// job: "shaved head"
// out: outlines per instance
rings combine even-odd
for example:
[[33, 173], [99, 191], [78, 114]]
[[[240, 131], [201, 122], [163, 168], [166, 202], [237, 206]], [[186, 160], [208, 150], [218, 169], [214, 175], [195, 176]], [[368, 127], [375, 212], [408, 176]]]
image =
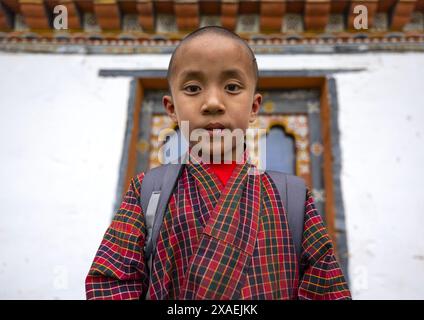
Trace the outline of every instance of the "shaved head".
[[172, 78], [175, 71], [179, 63], [181, 62], [179, 58], [181, 48], [188, 44], [193, 40], [202, 36], [209, 35], [221, 36], [235, 41], [243, 47], [248, 55], [251, 61], [252, 73], [254, 79], [255, 85], [255, 91], [256, 93], [259, 75], [257, 62], [254, 54], [252, 50], [245, 40], [235, 33], [225, 28], [218, 26], [208, 26], [197, 29], [183, 38], [176, 48], [172, 54], [169, 64], [167, 72], [167, 78], [169, 89], [172, 96], [171, 84]]

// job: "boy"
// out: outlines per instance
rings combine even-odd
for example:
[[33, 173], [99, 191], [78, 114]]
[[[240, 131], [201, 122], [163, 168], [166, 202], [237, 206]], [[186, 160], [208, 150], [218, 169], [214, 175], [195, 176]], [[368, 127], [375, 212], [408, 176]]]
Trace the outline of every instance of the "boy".
[[[87, 299], [325, 299], [350, 299], [350, 292], [333, 252], [333, 246], [308, 189], [303, 195], [304, 205], [301, 252], [298, 258], [284, 203], [270, 174], [248, 174], [253, 167], [246, 150], [237, 151], [240, 144], [232, 139], [229, 145], [216, 138], [211, 144], [202, 145], [200, 157], [193, 153], [193, 144], [189, 147], [190, 161], [183, 166], [167, 205], [153, 250], [150, 267], [144, 249], [147, 240], [146, 221], [140, 202], [141, 186], [146, 173], [141, 173], [132, 179], [128, 190], [119, 209], [100, 246], [86, 280]], [[169, 116], [181, 127], [182, 122], [187, 121], [190, 134], [198, 130], [206, 130], [208, 137], [222, 137], [225, 130], [246, 130], [258, 115], [262, 96], [256, 92], [258, 69], [253, 52], [239, 36], [221, 27], [203, 27], [186, 36], [172, 55], [168, 70], [168, 80], [171, 96], [163, 96], [163, 104]], [[231, 155], [231, 163], [208, 164], [215, 155]]]

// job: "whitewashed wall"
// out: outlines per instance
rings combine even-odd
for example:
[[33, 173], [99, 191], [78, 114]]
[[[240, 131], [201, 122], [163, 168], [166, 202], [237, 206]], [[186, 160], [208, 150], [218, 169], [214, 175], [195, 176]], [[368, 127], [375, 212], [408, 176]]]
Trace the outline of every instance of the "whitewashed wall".
[[[170, 55], [108, 56], [9, 54], [0, 52], [0, 299], [85, 299], [84, 280], [102, 236], [110, 221], [116, 189], [125, 128], [130, 79], [125, 78], [102, 78], [98, 76], [99, 69], [166, 69]], [[424, 254], [422, 205], [424, 169], [424, 125], [424, 54], [382, 54], [330, 55], [258, 56], [259, 68], [264, 69], [313, 69], [366, 68], [363, 72], [336, 74], [339, 105], [340, 142], [342, 150], [342, 182], [349, 251], [349, 269], [354, 299], [424, 299]]]

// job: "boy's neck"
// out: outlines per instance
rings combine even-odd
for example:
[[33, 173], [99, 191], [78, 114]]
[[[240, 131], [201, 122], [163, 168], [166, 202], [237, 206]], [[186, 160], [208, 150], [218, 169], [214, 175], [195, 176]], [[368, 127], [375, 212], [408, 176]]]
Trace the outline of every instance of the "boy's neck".
[[247, 161], [248, 157], [248, 151], [246, 147], [246, 145], [244, 145], [244, 149], [243, 150], [239, 156], [237, 156], [237, 148], [232, 149], [232, 154], [230, 159], [228, 159], [229, 157], [222, 154], [216, 160], [211, 154], [209, 158], [205, 159], [200, 155], [200, 160], [198, 155], [192, 153], [192, 149], [190, 145], [188, 151], [190, 155], [190, 156], [195, 158], [199, 160], [204, 163], [207, 163], [211, 165], [233, 165], [239, 163], [244, 163]]
[[224, 187], [227, 183], [232, 174], [232, 173], [237, 165], [236, 161], [232, 161], [231, 163], [222, 163], [214, 164], [212, 163], [208, 165], [222, 183]]

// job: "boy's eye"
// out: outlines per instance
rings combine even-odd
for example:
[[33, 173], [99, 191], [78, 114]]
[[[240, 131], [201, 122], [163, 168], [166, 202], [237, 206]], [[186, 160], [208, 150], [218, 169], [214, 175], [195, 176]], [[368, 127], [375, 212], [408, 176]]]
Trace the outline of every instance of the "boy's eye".
[[225, 87], [229, 89], [228, 90], [232, 91], [236, 91], [240, 89], [240, 86], [237, 84], [229, 84]]
[[199, 90], [198, 89], [200, 90], [200, 87], [196, 85], [190, 85], [184, 88], [184, 90], [188, 91], [190, 93], [195, 93]]

